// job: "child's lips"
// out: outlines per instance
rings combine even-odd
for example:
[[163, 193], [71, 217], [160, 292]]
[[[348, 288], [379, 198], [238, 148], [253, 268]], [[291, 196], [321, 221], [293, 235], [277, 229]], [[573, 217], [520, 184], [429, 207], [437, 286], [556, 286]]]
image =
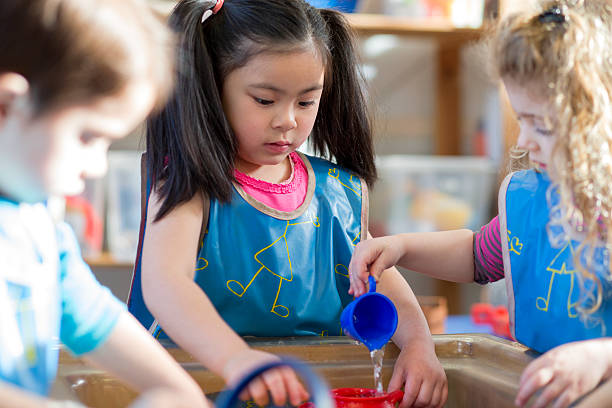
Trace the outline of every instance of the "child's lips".
[[289, 142], [274, 142], [272, 143], [267, 143], [266, 145], [269, 149], [274, 151], [277, 152], [286, 152], [292, 144]]
[[534, 164], [538, 167], [542, 169], [546, 169], [547, 165], [543, 163], [538, 161], [533, 161]]

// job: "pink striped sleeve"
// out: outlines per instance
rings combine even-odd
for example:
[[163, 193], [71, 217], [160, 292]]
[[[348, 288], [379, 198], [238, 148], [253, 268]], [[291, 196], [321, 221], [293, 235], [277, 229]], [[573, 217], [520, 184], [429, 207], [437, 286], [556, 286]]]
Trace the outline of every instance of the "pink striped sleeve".
[[474, 243], [473, 247], [475, 270], [474, 280], [478, 283], [482, 284], [499, 280], [504, 278], [503, 262], [501, 246], [500, 226], [498, 216], [496, 216], [486, 225], [479, 231], [474, 234]]

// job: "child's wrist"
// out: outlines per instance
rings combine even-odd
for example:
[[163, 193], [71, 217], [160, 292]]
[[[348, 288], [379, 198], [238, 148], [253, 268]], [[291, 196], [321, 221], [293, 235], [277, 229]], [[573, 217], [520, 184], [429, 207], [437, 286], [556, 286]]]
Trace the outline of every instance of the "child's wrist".
[[231, 349], [233, 350], [228, 350], [222, 360], [221, 366], [218, 373], [226, 382], [230, 382], [234, 379], [235, 363], [236, 360], [240, 360], [244, 354], [252, 350], [246, 343], [242, 343], [244, 344]]

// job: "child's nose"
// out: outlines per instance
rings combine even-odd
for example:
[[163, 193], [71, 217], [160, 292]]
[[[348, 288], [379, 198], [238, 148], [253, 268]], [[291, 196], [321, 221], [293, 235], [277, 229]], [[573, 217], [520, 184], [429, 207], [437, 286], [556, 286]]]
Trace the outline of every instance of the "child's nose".
[[297, 121], [296, 123], [295, 113], [293, 108], [287, 108], [279, 111], [277, 115], [275, 116], [274, 121], [272, 125], [275, 129], [278, 129], [284, 132], [291, 130], [297, 127]]
[[531, 152], [535, 152], [535, 151], [539, 150], [539, 144], [531, 136], [529, 132], [524, 130], [521, 130], [518, 137], [517, 144], [518, 148], [527, 150]]

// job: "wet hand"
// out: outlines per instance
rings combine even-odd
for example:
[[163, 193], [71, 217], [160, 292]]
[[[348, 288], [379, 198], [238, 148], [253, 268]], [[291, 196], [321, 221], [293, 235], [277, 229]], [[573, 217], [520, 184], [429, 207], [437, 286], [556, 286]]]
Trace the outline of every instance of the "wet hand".
[[[294, 407], [307, 400], [309, 396], [293, 370], [287, 367], [281, 367], [268, 370], [258, 377], [252, 380], [245, 390], [241, 393], [240, 398], [245, 400], [253, 399], [257, 405], [264, 406], [269, 404], [269, 395], [271, 395], [273, 404], [277, 406], [285, 405], [289, 401]], [[252, 349], [248, 349], [243, 351], [231, 359], [226, 365], [223, 371], [224, 378], [230, 386], [237, 382], [255, 368], [266, 363], [279, 360], [275, 355]]]
[[384, 270], [396, 265], [403, 254], [398, 243], [398, 238], [393, 236], [383, 237], [370, 239], [360, 242], [356, 247], [349, 265], [349, 270], [350, 288], [348, 293], [356, 297], [360, 296], [367, 292], [367, 283], [369, 275], [372, 275], [378, 282]]
[[446, 375], [437, 357], [433, 348], [430, 344], [422, 344], [413, 341], [410, 345], [404, 346], [395, 364], [393, 374], [388, 387], [388, 393], [404, 387], [404, 397], [398, 408], [421, 407], [429, 407], [433, 408], [442, 407], [447, 399], [448, 392]]
[[525, 406], [531, 397], [540, 389], [541, 392], [531, 407], [536, 408], [544, 407], [551, 403], [554, 408], [566, 407], [580, 397], [593, 389], [604, 379], [608, 378], [612, 359], [611, 340], [607, 339], [596, 339], [565, 344], [552, 349], [529, 364], [521, 376], [518, 393], [515, 402], [517, 406]]

